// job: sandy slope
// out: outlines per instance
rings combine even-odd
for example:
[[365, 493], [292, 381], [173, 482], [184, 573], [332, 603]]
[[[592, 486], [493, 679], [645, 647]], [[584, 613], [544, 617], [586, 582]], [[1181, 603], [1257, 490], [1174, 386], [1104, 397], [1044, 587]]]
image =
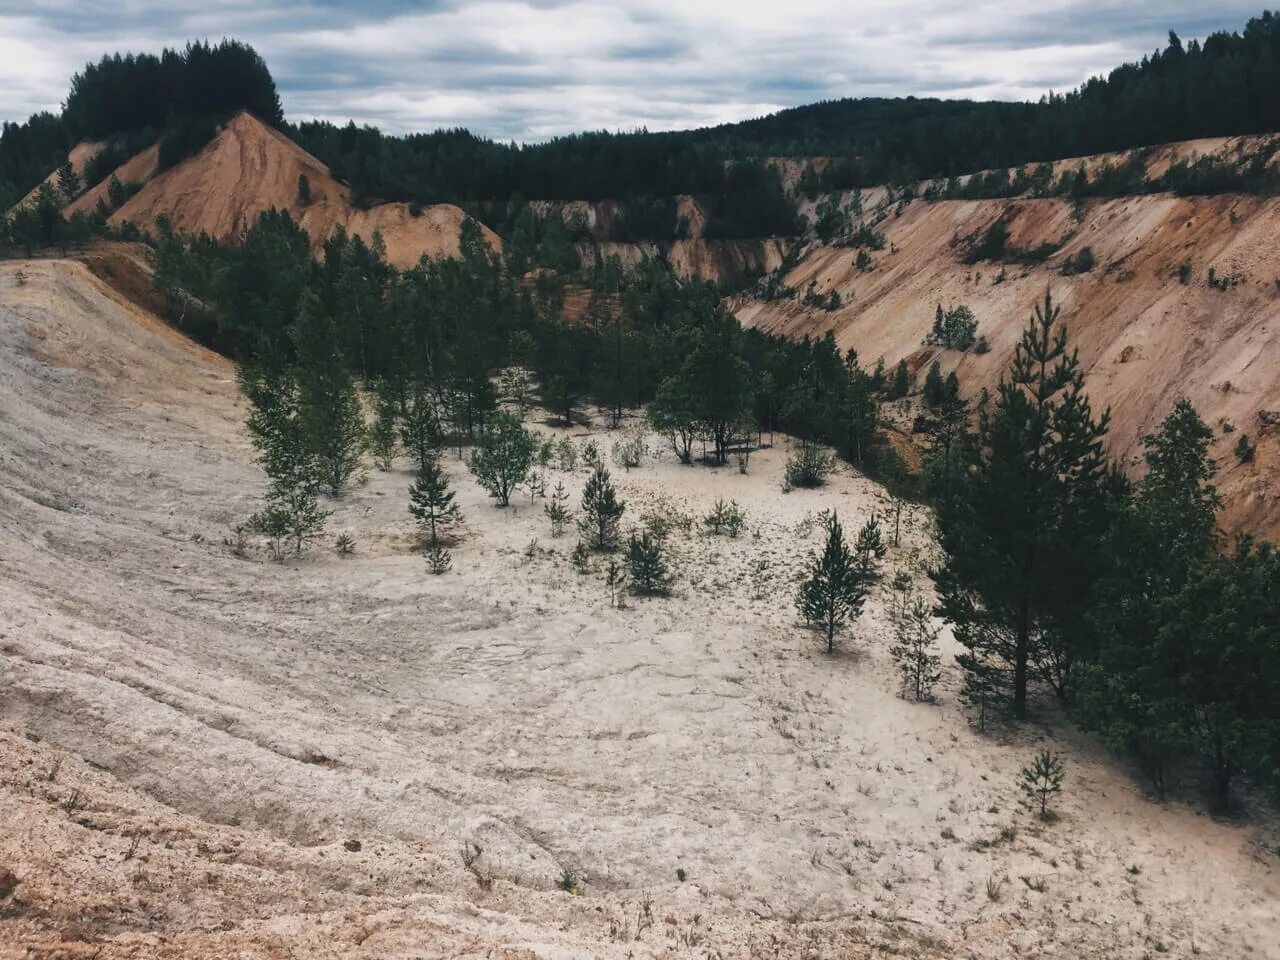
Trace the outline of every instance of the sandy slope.
[[[1125, 460], [1136, 457], [1138, 438], [1155, 427], [1179, 396], [1187, 395], [1218, 434], [1213, 447], [1230, 524], [1275, 536], [1280, 534], [1280, 431], [1267, 423], [1280, 402], [1280, 201], [1236, 196], [1189, 198], [1160, 195], [1089, 202], [1077, 222], [1071, 203], [1055, 200], [913, 202], [880, 224], [890, 247], [876, 254], [872, 272], [855, 267], [856, 250], [812, 246], [786, 276], [786, 283], [802, 291], [814, 279], [820, 291], [839, 290], [845, 306], [831, 313], [806, 308], [794, 302], [741, 300], [735, 306], [743, 323], [790, 335], [835, 333], [842, 348], [854, 347], [868, 364], [882, 356], [890, 368], [904, 357], [920, 375], [937, 354], [945, 371], [956, 369], [966, 395], [996, 384], [1035, 304], [1050, 288], [1086, 369], [1090, 395], [1097, 409], [1112, 406], [1111, 448]], [[1062, 250], [1041, 267], [966, 265], [953, 240], [980, 232], [1001, 216], [1008, 217], [1014, 243], [1025, 248], [1070, 236]], [[992, 349], [984, 356], [923, 348], [936, 303], [970, 305]], [[1089, 245], [1098, 261], [1092, 273], [1065, 278], [1059, 269], [1063, 259]], [[1232, 452], [1241, 430], [1259, 443], [1254, 464], [1240, 465]], [[1208, 268], [1239, 282], [1225, 291], [1208, 286]], [[1177, 270], [1184, 261], [1192, 265], [1192, 281], [1180, 284]]]
[[[267, 208], [287, 209], [319, 248], [339, 224], [370, 243], [375, 230], [382, 232], [389, 262], [406, 269], [424, 256], [457, 256], [459, 231], [466, 215], [454, 205], [425, 205], [418, 216], [411, 215], [408, 203], [387, 203], [360, 210], [352, 204], [350, 190], [334, 178], [326, 166], [284, 136], [244, 111], [233, 117], [201, 151], [166, 172], [157, 173], [158, 147], [154, 146], [130, 159], [115, 172], [119, 180], [143, 183], [143, 188], [110, 216], [113, 225], [128, 221], [148, 230], [160, 214], [167, 214], [176, 229], [234, 240]], [[92, 210], [106, 193], [106, 182], [93, 187], [67, 210]], [[308, 176], [313, 201], [304, 207], [298, 200], [298, 176]], [[500, 239], [486, 228], [482, 228], [489, 243], [500, 247]]]
[[[828, 507], [855, 523], [884, 505], [874, 485], [847, 473], [822, 492], [778, 494], [782, 449], [754, 455], [749, 476], [660, 462], [617, 477], [632, 522], [647, 511], [700, 516], [717, 496], [735, 497], [749, 513], [750, 532], [738, 541], [674, 533], [677, 595], [610, 608], [599, 569], [581, 577], [567, 563], [571, 538], [551, 539], [538, 502], [497, 510], [450, 458], [468, 524], [451, 575], [427, 577], [407, 519], [404, 464], [337, 502], [329, 540], [303, 561], [238, 559], [222, 539], [255, 508], [262, 480], [250, 462], [230, 367], [117, 297], [80, 264], [42, 261], [0, 268], [0, 816], [0, 866], [19, 881], [0, 902], [0, 956], [709, 957], [1007, 957], [1280, 956], [1276, 836], [1256, 823], [1219, 824], [1183, 804], [1156, 805], [1090, 744], [1051, 725], [983, 738], [962, 720], [951, 663], [937, 706], [899, 700], [887, 653], [884, 598], [877, 596], [842, 654], [828, 659], [791, 610], [792, 577], [818, 538], [811, 519]], [[1043, 743], [1066, 752], [1069, 774], [1060, 821], [1042, 825], [1014, 802], [1016, 769]], [[891, 562], [918, 576], [931, 551], [923, 516], [912, 513]], [[479, 844], [487, 891], [461, 868], [462, 843]], [[564, 868], [587, 875], [579, 897], [555, 889]], [[356, 537], [357, 553], [343, 559], [327, 546], [340, 530]], [[757, 592], [751, 565], [763, 555], [773, 563]], [[577, 494], [584, 476], [549, 472]]]

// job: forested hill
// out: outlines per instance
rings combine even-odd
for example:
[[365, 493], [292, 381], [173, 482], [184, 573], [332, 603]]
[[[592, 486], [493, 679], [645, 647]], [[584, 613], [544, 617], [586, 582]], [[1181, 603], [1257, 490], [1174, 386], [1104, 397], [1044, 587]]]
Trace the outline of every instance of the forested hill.
[[1172, 33], [1165, 48], [1063, 94], [1049, 94], [1036, 104], [915, 99], [846, 99], [798, 107], [746, 122], [684, 132], [584, 133], [527, 146], [499, 144], [460, 130], [391, 138], [371, 128], [305, 122], [290, 131], [298, 142], [350, 182], [358, 194], [423, 202], [462, 202], [510, 198], [592, 199], [710, 193], [722, 188], [725, 160], [769, 156], [825, 156], [835, 158], [829, 185], [843, 187], [898, 183], [1204, 137], [1280, 130], [1280, 15], [1266, 11], [1238, 32], [1222, 32], [1185, 44]]
[[[61, 117], [41, 113], [22, 124], [6, 123], [0, 138], [0, 201], [19, 198], [57, 165], [77, 140], [128, 133], [137, 139], [169, 134], [174, 155], [194, 148], [208, 132], [208, 120], [244, 107], [279, 127], [351, 185], [355, 200], [474, 203], [525, 199], [586, 200], [760, 192], [752, 173], [733, 183], [725, 161], [774, 156], [832, 157], [821, 185], [834, 188], [898, 183], [1202, 137], [1280, 130], [1280, 15], [1265, 11], [1238, 32], [1222, 32], [1185, 44], [1171, 33], [1166, 47], [1063, 94], [1049, 94], [1034, 104], [920, 99], [844, 99], [788, 109], [760, 119], [690, 131], [575, 134], [532, 145], [501, 144], [461, 129], [393, 137], [372, 128], [314, 122], [285, 125], [270, 72], [252, 48], [233, 41], [190, 45], [183, 51], [105, 57], [75, 77]], [[778, 206], [758, 219], [762, 229], [785, 233], [786, 219]]]

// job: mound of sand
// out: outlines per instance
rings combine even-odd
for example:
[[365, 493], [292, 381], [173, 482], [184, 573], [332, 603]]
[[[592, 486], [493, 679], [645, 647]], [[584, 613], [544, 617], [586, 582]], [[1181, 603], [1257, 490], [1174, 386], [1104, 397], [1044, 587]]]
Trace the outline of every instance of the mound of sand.
[[[944, 634], [946, 675], [936, 705], [903, 701], [890, 657], [885, 592], [878, 592], [836, 658], [795, 622], [790, 586], [817, 540], [816, 512], [836, 508], [850, 524], [887, 507], [881, 489], [843, 469], [826, 490], [778, 495], [785, 445], [753, 455], [749, 473], [678, 466], [667, 452], [615, 477], [631, 524], [648, 512], [695, 521], [668, 541], [677, 578], [674, 596], [611, 606], [600, 567], [579, 576], [569, 564], [574, 537], [550, 538], [539, 500], [498, 510], [452, 456], [445, 461], [467, 521], [448, 576], [427, 576], [407, 509], [408, 463], [335, 500], [328, 539], [302, 560], [273, 564], [251, 540], [243, 557], [231, 529], [259, 507], [264, 478], [251, 462], [231, 367], [116, 294], [78, 262], [0, 263], [0, 823], [0, 955], [80, 957], [643, 958], [1102, 957], [1278, 955], [1276, 837], [1257, 822], [1217, 823], [1181, 801], [1155, 806], [1097, 745], [1052, 721], [989, 738], [969, 728], [958, 705], [953, 641]], [[1017, 769], [1045, 745], [1064, 752], [1068, 774], [1058, 820], [1045, 824], [1017, 806]], [[908, 511], [902, 544], [888, 559], [922, 585], [933, 551], [924, 514]], [[750, 530], [738, 540], [700, 535], [697, 521], [720, 496], [738, 501]], [[550, 470], [576, 499], [586, 474]], [[356, 553], [341, 557], [330, 545], [340, 531], [355, 538]], [[575, 429], [575, 442], [592, 435], [606, 451], [614, 437], [599, 429]], [[578, 897], [558, 889], [565, 870], [578, 877]], [[478, 852], [470, 874], [458, 852]]]
[[[128, 161], [114, 173], [119, 180], [143, 183], [142, 189], [111, 215], [110, 222], [117, 226], [127, 221], [149, 230], [159, 215], [167, 215], [176, 229], [234, 242], [266, 209], [285, 209], [306, 230], [317, 250], [339, 225], [370, 243], [375, 231], [381, 231], [390, 263], [402, 268], [414, 265], [423, 256], [457, 256], [459, 249], [459, 231], [466, 216], [460, 208], [446, 204], [423, 207], [416, 217], [406, 203], [387, 203], [360, 210], [351, 203], [351, 190], [334, 178], [326, 166], [280, 133], [245, 111], [233, 117], [201, 151], [166, 171], [157, 172], [158, 147], [153, 146]], [[105, 195], [109, 177], [72, 203], [67, 211], [92, 210]], [[299, 176], [307, 176], [312, 201], [304, 206], [299, 199]], [[501, 246], [498, 236], [482, 226], [486, 240], [496, 248]]]

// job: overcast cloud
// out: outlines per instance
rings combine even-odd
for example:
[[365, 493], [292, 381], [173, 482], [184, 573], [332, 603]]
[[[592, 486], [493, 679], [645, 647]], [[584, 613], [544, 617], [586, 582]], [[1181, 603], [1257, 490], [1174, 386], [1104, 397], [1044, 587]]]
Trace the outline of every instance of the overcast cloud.
[[58, 110], [73, 72], [108, 51], [154, 51], [196, 38], [236, 37], [252, 44], [269, 63], [289, 119], [355, 120], [398, 133], [459, 125], [496, 139], [535, 140], [583, 129], [685, 128], [742, 119], [821, 99], [872, 95], [1034, 99], [1051, 89], [1062, 90], [1161, 46], [1171, 28], [1187, 40], [1220, 29], [1238, 29], [1263, 7], [1253, 2], [1063, 0], [957, 3], [952, 0], [620, 0], [367, 0], [163, 0], [78, 3], [67, 0], [0, 1], [0, 119], [19, 120], [40, 109]]

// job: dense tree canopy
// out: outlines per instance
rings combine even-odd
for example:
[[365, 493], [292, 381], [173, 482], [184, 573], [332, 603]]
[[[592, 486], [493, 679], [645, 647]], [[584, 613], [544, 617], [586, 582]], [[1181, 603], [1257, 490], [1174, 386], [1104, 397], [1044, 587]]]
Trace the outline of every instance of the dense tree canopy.
[[183, 50], [164, 49], [159, 56], [148, 54], [109, 55], [74, 76], [63, 110], [62, 121], [71, 140], [102, 137], [152, 128], [160, 131], [183, 121], [226, 114], [245, 107], [273, 126], [282, 123], [283, 117], [275, 85], [265, 62], [251, 47], [238, 41], [225, 39], [214, 46], [206, 42], [189, 43]]

